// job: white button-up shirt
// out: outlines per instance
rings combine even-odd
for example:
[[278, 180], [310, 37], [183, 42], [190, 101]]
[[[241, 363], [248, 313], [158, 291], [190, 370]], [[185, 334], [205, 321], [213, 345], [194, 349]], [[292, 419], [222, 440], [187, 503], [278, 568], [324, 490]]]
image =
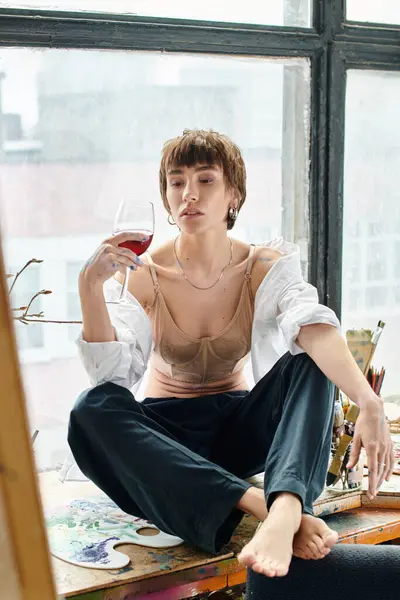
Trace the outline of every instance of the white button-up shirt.
[[[301, 272], [299, 249], [297, 245], [279, 238], [263, 245], [279, 251], [283, 255], [274, 264], [264, 278], [256, 293], [250, 357], [255, 384], [267, 373], [281, 356], [289, 350], [293, 355], [304, 352], [295, 342], [302, 326], [319, 323], [329, 324], [339, 329], [340, 325], [335, 313], [324, 305], [319, 304], [317, 289], [303, 279]], [[77, 341], [80, 356], [93, 386], [107, 382], [112, 382], [136, 392], [145, 374], [153, 346], [150, 320], [140, 304], [132, 295], [128, 294], [128, 304], [108, 304], [110, 316], [115, 329], [116, 341], [100, 343], [85, 342], [80, 335]], [[112, 278], [106, 282], [104, 288], [106, 300], [117, 300], [121, 290], [119, 282]]]

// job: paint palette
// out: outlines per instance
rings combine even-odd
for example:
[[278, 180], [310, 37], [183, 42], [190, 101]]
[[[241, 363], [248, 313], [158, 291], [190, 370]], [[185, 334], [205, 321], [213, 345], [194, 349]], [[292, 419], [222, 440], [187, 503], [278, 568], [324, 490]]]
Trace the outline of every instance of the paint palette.
[[[130, 560], [128, 556], [114, 549], [118, 544], [129, 543], [152, 548], [167, 548], [176, 546], [183, 543], [182, 539], [162, 532], [152, 524], [145, 520], [129, 515], [120, 509], [115, 503], [105, 496], [95, 496], [72, 500], [62, 507], [54, 508], [46, 514], [46, 521], [50, 550], [53, 555], [67, 562], [80, 566], [101, 569], [120, 569], [129, 564]], [[140, 530], [145, 529], [155, 529], [156, 535], [143, 535]]]

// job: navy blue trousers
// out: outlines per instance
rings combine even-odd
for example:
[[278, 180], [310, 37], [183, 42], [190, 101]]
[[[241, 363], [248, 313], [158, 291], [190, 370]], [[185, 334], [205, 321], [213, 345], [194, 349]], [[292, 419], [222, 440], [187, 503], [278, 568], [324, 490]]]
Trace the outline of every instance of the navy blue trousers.
[[112, 383], [106, 383], [81, 393], [71, 413], [68, 440], [79, 468], [122, 509], [129, 514], [148, 519], [163, 531], [177, 536], [205, 551], [217, 553], [228, 541], [244, 514], [236, 506], [250, 484], [244, 479], [265, 470], [265, 495], [268, 508], [277, 492], [292, 492], [300, 498], [305, 512], [312, 514], [312, 505], [323, 489], [329, 460], [333, 420], [334, 386], [305, 353], [293, 357], [287, 352], [250, 392], [240, 391], [193, 398], [150, 398], [138, 403], [129, 390]]

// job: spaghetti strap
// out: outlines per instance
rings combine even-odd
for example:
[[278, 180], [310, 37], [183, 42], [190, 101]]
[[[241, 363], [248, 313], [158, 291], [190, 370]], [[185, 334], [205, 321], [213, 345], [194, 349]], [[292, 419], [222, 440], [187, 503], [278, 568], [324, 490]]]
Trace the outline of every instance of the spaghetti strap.
[[247, 266], [246, 270], [245, 277], [248, 281], [251, 277], [251, 273], [253, 264], [255, 249], [256, 248], [254, 244], [250, 245], [249, 255], [247, 261]]
[[149, 266], [155, 292], [157, 294], [159, 290], [159, 285], [155, 266], [153, 261], [149, 253], [146, 253], [145, 256], [147, 259]]

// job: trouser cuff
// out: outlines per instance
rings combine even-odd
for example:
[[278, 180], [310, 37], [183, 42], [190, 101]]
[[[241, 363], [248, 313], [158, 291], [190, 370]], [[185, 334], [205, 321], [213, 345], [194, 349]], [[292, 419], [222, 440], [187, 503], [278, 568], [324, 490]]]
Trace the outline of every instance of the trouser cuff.
[[229, 500], [225, 502], [219, 502], [214, 504], [210, 504], [210, 511], [199, 519], [198, 526], [198, 534], [199, 540], [198, 545], [204, 550], [216, 554], [228, 543], [233, 533], [241, 521], [244, 515], [243, 511], [235, 508], [244, 494], [252, 485], [247, 482], [233, 482], [231, 481], [228, 488]]
[[278, 481], [274, 481], [269, 485], [265, 485], [265, 493], [267, 509], [269, 511], [272, 504], [277, 494], [282, 493], [291, 493], [299, 497], [302, 505], [302, 512], [308, 512], [310, 508], [305, 506], [306, 490], [306, 486], [301, 480], [292, 475], [288, 476], [280, 476]]

